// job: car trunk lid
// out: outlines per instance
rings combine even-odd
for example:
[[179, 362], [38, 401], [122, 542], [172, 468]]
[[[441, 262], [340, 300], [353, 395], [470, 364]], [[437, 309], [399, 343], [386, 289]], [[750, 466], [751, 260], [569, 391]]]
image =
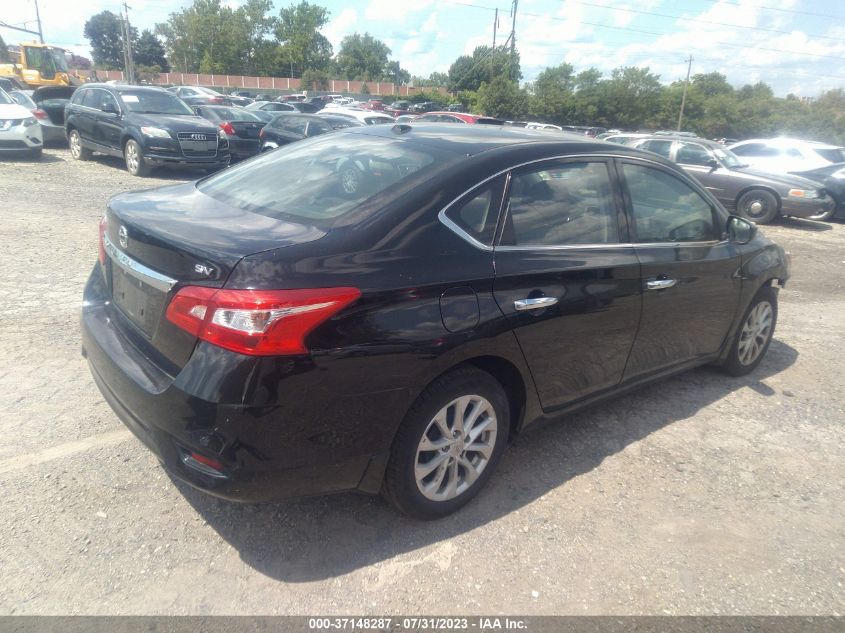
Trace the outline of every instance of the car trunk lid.
[[246, 139], [258, 139], [260, 131], [266, 123], [255, 121], [231, 121], [230, 124], [236, 135], [241, 138]]
[[105, 253], [105, 270], [113, 306], [119, 312], [117, 326], [131, 329], [135, 340], [147, 347], [151, 357], [164, 356], [176, 370], [185, 364], [197, 340], [166, 320], [165, 311], [175, 292], [185, 285], [222, 287], [235, 265], [245, 256], [263, 251], [316, 240], [326, 234], [317, 228], [271, 218], [228, 206], [199, 192], [193, 182], [154, 190], [122, 194], [112, 199], [108, 206], [103, 242]]

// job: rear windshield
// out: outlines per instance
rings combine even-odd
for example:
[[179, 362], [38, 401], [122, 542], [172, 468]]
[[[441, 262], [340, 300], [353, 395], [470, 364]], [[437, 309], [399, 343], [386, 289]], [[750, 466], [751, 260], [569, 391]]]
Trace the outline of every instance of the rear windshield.
[[154, 91], [140, 91], [136, 92], [121, 92], [120, 97], [126, 109], [132, 112], [155, 114], [188, 115], [194, 115], [193, 110], [177, 97], [171, 93]]
[[423, 147], [395, 139], [345, 133], [338, 133], [315, 137], [272, 151], [200, 181], [196, 186], [204, 194], [235, 207], [273, 218], [289, 218], [319, 225], [330, 224], [368, 199], [417, 175], [423, 177], [448, 160], [446, 154], [427, 146]]
[[263, 120], [254, 114], [241, 108], [230, 108], [216, 107], [216, 108], [204, 110], [203, 114], [211, 117], [215, 120], [235, 122], [240, 121], [258, 122]]
[[826, 160], [835, 163], [845, 162], [845, 152], [837, 148], [828, 148], [822, 149], [814, 148], [814, 151]]

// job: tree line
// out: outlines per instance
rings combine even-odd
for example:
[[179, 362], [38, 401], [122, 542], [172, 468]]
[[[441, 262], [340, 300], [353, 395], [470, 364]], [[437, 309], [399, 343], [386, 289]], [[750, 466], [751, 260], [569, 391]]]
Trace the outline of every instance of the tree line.
[[[522, 84], [519, 51], [505, 46], [478, 46], [471, 55], [460, 55], [446, 72], [433, 72], [428, 77], [412, 76], [392, 57], [390, 47], [368, 33], [353, 33], [343, 38], [336, 52], [322, 31], [331, 18], [327, 8], [301, 0], [272, 13], [272, 0], [249, 0], [235, 9], [219, 0], [194, 0], [190, 6], [170, 14], [167, 20], [139, 33], [133, 28], [130, 35], [137, 65], [155, 70], [211, 74], [251, 75], [301, 78], [307, 89], [327, 89], [329, 78], [411, 84], [417, 88], [446, 88], [469, 110], [512, 120], [534, 120], [562, 125], [591, 125], [628, 130], [676, 128], [685, 82], [676, 81], [666, 85], [649, 68], [619, 67], [606, 76], [598, 68], [577, 69], [565, 62], [542, 70], [533, 82]], [[705, 73], [690, 78], [682, 128], [710, 138], [742, 138], [788, 134], [845, 144], [845, 93], [841, 90], [829, 91], [809, 103], [792, 95], [778, 99], [767, 84], [760, 82], [735, 89], [720, 73]], [[90, 40], [95, 64], [101, 68], [123, 69], [120, 17], [106, 10], [91, 17], [85, 24], [85, 36]]]

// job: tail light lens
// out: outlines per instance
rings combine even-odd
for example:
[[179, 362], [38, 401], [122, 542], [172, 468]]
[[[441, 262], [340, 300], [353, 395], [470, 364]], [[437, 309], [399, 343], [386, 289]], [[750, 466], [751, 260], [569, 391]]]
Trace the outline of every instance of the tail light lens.
[[209, 99], [209, 103], [216, 104], [218, 104], [223, 103], [223, 99], [220, 97], [213, 97]]
[[35, 109], [31, 111], [33, 115], [36, 119], [43, 120], [47, 119], [48, 118], [48, 114], [43, 110], [39, 108], [40, 109]]
[[99, 226], [99, 246], [98, 257], [100, 264], [104, 266], [106, 262], [106, 253], [104, 241], [106, 230], [107, 232], [107, 220], [106, 216], [103, 216], [100, 221]]
[[224, 131], [222, 132], [226, 133], [228, 135], [235, 135], [235, 131], [233, 127], [230, 122], [222, 122], [219, 127]]
[[271, 290], [235, 290], [188, 286], [183, 288], [174, 296], [167, 309], [166, 316], [175, 325], [209, 343], [247, 355], [284, 355], [309, 353], [304, 339], [313, 329], [359, 298], [361, 293], [357, 288], [338, 288]]

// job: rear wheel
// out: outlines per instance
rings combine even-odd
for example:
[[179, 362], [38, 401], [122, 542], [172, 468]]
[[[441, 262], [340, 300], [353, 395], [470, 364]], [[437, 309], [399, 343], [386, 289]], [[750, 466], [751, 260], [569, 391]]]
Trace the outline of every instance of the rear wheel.
[[740, 197], [737, 202], [737, 211], [739, 215], [758, 224], [768, 224], [778, 217], [779, 211], [778, 201], [775, 195], [767, 191], [760, 189], [756, 189], [747, 192]]
[[151, 169], [144, 161], [143, 156], [143, 152], [137, 141], [131, 139], [127, 141], [124, 150], [124, 154], [127, 170], [134, 176], [143, 177], [149, 175]]
[[73, 129], [68, 133], [68, 142], [71, 155], [74, 160], [89, 160], [92, 156], [92, 152], [88, 149], [83, 147], [81, 143], [81, 138], [77, 130]]
[[743, 320], [737, 332], [728, 357], [722, 368], [727, 373], [734, 376], [740, 376], [748, 374], [759, 365], [766, 353], [771, 342], [777, 321], [777, 290], [768, 285], [758, 291], [744, 315]]
[[445, 516], [464, 506], [480, 491], [494, 471], [506, 444], [509, 425], [509, 403], [502, 387], [490, 374], [473, 368], [462, 368], [442, 376], [426, 388], [408, 413], [395, 438], [384, 480], [383, 493], [402, 513], [421, 519], [433, 519]]

